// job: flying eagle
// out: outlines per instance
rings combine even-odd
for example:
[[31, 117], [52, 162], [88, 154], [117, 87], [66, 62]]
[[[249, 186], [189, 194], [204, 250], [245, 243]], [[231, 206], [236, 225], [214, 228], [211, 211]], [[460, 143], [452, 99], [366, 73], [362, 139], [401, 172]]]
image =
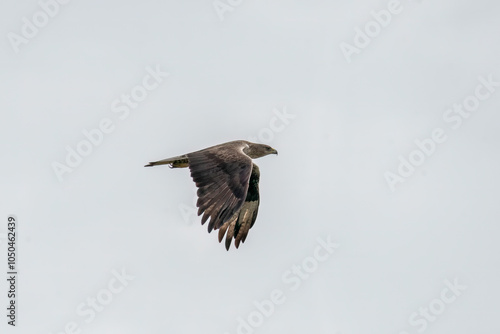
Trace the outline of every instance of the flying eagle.
[[210, 218], [208, 225], [208, 232], [219, 229], [219, 243], [226, 235], [225, 246], [228, 251], [234, 236], [236, 249], [240, 243], [245, 241], [249, 230], [253, 225], [257, 217], [259, 202], [259, 182], [260, 174], [258, 166], [252, 162], [252, 159], [258, 158], [271, 154], [279, 154], [276, 150], [268, 145], [252, 143], [247, 141], [239, 140], [221, 144], [198, 151], [150, 163], [144, 167], [168, 164], [172, 168], [184, 168], [189, 167], [191, 175], [197, 187], [197, 199], [198, 215], [204, 214], [201, 221], [202, 225]]

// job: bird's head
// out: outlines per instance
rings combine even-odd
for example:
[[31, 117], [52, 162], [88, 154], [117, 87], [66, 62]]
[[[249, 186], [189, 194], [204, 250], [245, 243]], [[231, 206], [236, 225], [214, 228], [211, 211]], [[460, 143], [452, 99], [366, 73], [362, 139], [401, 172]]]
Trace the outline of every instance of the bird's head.
[[262, 157], [271, 154], [278, 154], [278, 151], [270, 146], [265, 144], [248, 143], [248, 147], [244, 151], [249, 157], [253, 159]]

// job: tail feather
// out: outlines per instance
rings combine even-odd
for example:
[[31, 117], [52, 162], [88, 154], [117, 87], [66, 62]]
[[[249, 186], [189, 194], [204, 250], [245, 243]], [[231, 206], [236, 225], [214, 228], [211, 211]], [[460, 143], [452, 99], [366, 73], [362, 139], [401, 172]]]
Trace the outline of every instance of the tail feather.
[[153, 162], [148, 162], [150, 163], [144, 166], [144, 167], [148, 167], [168, 164], [172, 168], [184, 168], [189, 166], [189, 160], [186, 154], [181, 156], [179, 156], [165, 159]]

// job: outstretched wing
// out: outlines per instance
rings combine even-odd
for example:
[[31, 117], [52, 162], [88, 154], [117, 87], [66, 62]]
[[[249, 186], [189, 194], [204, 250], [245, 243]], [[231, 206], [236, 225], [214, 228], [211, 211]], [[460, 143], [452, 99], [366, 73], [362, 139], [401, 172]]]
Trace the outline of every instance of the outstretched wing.
[[232, 218], [223, 224], [219, 231], [219, 242], [221, 242], [227, 230], [225, 245], [228, 251], [233, 237], [235, 238], [235, 245], [237, 249], [240, 243], [245, 241], [249, 230], [254, 224], [257, 218], [259, 203], [259, 186], [260, 172], [257, 165], [253, 164], [252, 173], [249, 182], [248, 191], [244, 202], [239, 212], [235, 213]]
[[191, 175], [198, 188], [197, 194], [198, 196], [197, 207], [199, 208], [198, 215], [203, 214], [202, 225], [210, 218], [208, 226], [208, 232], [219, 228], [236, 213], [239, 211], [247, 195], [250, 176], [252, 172], [252, 159], [242, 152], [243, 145], [223, 145], [188, 154], [189, 164]]

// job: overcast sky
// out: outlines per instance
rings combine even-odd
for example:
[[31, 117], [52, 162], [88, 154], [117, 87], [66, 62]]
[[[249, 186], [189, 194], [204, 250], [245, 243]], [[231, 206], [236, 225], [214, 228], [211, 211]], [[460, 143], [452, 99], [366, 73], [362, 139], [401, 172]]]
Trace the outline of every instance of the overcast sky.
[[[500, 39], [500, 4], [490, 1], [423, 0], [289, 1], [210, 0], [206, 1], [21, 1], [1, 3], [0, 75], [1, 111], [0, 268], [7, 272], [7, 216], [17, 216], [18, 276], [15, 329], [7, 324], [8, 282], [0, 279], [1, 333], [246, 333], [398, 334], [435, 333], [492, 333], [500, 331], [499, 206]], [[195, 187], [187, 169], [143, 168], [147, 162], [182, 154], [235, 139], [246, 139], [274, 146], [280, 154], [259, 159], [261, 200], [258, 218], [245, 243], [228, 251], [196, 216]]]

